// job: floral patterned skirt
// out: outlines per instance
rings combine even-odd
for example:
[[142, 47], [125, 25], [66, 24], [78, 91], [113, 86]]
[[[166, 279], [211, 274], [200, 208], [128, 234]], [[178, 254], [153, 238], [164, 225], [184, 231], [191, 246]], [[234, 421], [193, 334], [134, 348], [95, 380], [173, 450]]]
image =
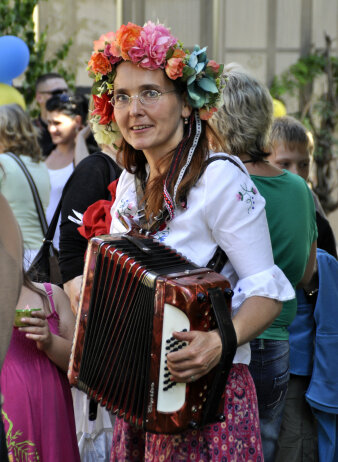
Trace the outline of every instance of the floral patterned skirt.
[[115, 423], [111, 457], [110, 462], [120, 462], [124, 461], [133, 462], [149, 461], [154, 462], [180, 461], [213, 462], [263, 462], [263, 456], [259, 425], [257, 398], [254, 383], [246, 365], [240, 364], [234, 364], [230, 372], [226, 386], [225, 414], [227, 418], [225, 422], [209, 425], [199, 430], [190, 430], [178, 435], [157, 434], [147, 433], [132, 427], [121, 419], [116, 419]]

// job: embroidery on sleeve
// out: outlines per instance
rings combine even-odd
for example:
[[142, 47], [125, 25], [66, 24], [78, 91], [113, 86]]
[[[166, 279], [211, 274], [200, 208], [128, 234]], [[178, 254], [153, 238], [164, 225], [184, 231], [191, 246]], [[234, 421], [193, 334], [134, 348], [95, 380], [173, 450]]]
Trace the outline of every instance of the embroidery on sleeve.
[[252, 186], [249, 190], [246, 184], [242, 185], [241, 186], [241, 191], [239, 191], [236, 195], [237, 200], [245, 202], [247, 204], [247, 208], [248, 214], [255, 208], [255, 196], [258, 192], [256, 188]]
[[126, 216], [132, 218], [134, 218], [134, 215], [132, 213], [132, 211], [135, 207], [133, 203], [127, 199], [125, 200], [122, 199], [115, 213], [117, 218], [118, 218], [121, 216]]

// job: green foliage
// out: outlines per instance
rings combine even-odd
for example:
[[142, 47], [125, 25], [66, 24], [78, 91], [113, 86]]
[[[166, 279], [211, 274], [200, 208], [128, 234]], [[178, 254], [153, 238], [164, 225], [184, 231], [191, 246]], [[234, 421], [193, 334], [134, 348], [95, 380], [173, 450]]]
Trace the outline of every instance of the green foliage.
[[[40, 0], [0, 0], [0, 35], [13, 35], [18, 37], [25, 41], [30, 51], [30, 58], [29, 65], [24, 75], [21, 90], [24, 96], [27, 106], [31, 105], [34, 100], [35, 92], [35, 83], [37, 78], [44, 73], [55, 72], [60, 73], [71, 87], [74, 87], [75, 73], [68, 70], [64, 64], [64, 60], [68, 54], [72, 43], [72, 39], [70, 39], [59, 48], [51, 59], [46, 60], [47, 42], [47, 29], [43, 31], [36, 42], [35, 37], [33, 17], [33, 10]], [[33, 116], [35, 112], [33, 108], [32, 113]]]
[[[332, 194], [336, 188], [334, 170], [334, 163], [336, 155], [335, 150], [337, 143], [336, 139], [338, 118], [338, 58], [331, 55], [331, 38], [325, 34], [325, 48], [321, 50], [315, 50], [307, 56], [302, 57], [279, 76], [275, 77], [270, 90], [272, 96], [278, 99], [283, 99], [283, 95], [290, 95], [299, 97], [299, 112], [294, 114], [313, 134], [315, 143], [314, 158], [317, 171], [317, 184], [313, 185], [315, 191], [318, 195], [326, 212], [329, 212], [338, 208], [338, 202]], [[326, 84], [322, 86], [322, 93], [318, 94], [313, 91], [313, 82], [319, 78]]]
[[[275, 77], [271, 86], [270, 91], [273, 97], [279, 99], [286, 93], [291, 95], [295, 95], [297, 90], [302, 90], [307, 84], [312, 84], [315, 78], [325, 74], [328, 64], [328, 58], [324, 52], [325, 51], [314, 51], [314, 52], [304, 57], [302, 57], [280, 76]], [[336, 96], [338, 91], [337, 81], [338, 79], [338, 57], [329, 57], [332, 68], [332, 72], [336, 85]]]

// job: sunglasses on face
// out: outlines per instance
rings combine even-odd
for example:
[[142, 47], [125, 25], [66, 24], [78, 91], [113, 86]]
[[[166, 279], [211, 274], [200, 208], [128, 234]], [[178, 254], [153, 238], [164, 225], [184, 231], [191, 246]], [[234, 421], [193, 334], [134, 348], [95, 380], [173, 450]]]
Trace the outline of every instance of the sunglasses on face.
[[49, 94], [53, 96], [64, 95], [66, 95], [68, 93], [68, 89], [54, 89], [56, 90], [48, 91], [40, 91], [39, 93], [45, 94]]

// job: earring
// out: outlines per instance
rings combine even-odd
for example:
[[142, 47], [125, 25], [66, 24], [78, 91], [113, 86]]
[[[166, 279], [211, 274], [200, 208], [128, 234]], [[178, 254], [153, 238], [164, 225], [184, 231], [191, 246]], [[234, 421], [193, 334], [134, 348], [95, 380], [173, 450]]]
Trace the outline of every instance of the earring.
[[185, 117], [184, 119], [184, 123], [185, 125], [189, 123], [187, 122], [189, 122], [188, 117]]

